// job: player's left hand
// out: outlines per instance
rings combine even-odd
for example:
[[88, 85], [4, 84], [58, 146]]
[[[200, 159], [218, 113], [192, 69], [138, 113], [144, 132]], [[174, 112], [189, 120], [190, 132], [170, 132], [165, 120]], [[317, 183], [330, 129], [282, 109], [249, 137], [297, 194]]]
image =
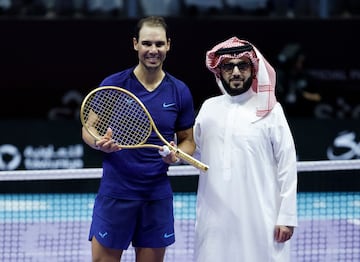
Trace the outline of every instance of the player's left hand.
[[[170, 150], [168, 146], [164, 145], [160, 150], [159, 148], [159, 153], [162, 157], [164, 162], [168, 163], [169, 164], [173, 164], [179, 162], [179, 158], [176, 155], [174, 151]], [[170, 144], [175, 147], [176, 147], [175, 143], [172, 141], [171, 140]]]

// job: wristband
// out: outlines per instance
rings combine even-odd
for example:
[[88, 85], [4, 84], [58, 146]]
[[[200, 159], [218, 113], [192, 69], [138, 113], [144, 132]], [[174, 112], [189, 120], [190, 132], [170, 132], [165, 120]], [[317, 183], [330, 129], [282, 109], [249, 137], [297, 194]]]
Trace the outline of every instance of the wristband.
[[163, 157], [165, 157], [170, 154], [171, 151], [170, 150], [168, 146], [165, 145], [161, 148], [163, 148], [163, 150], [159, 150], [158, 153]]

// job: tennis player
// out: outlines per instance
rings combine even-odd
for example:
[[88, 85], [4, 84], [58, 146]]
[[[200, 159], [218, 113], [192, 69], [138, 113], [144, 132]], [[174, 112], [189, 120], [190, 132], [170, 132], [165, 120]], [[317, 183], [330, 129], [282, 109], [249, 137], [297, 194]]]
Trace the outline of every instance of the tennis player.
[[254, 45], [246, 41], [233, 37], [212, 48], [206, 55], [206, 66], [215, 76], [216, 82], [223, 94], [205, 101], [199, 111], [194, 128], [194, 136], [200, 160], [211, 167], [206, 175], [200, 176], [197, 197], [197, 210], [195, 240], [195, 262], [217, 262], [221, 261], [244, 262], [290, 262], [290, 240], [297, 225], [297, 165], [294, 141], [281, 105], [277, 101], [274, 94], [275, 86], [275, 71]]
[[[178, 160], [173, 152], [162, 157], [157, 150], [152, 148], [122, 149], [111, 140], [112, 131], [110, 127], [102, 139], [95, 141], [85, 128], [82, 129], [83, 140], [92, 148], [103, 151], [103, 173], [99, 189], [95, 201], [89, 238], [92, 243], [92, 261], [119, 262], [123, 252], [132, 244], [135, 248], [136, 262], [160, 262], [164, 260], [166, 247], [175, 242], [173, 206], [173, 193], [167, 173], [169, 165]], [[117, 86], [128, 90], [137, 96], [148, 109], [160, 132], [167, 141], [176, 141], [178, 148], [191, 156], [195, 149], [192, 129], [195, 119], [192, 95], [187, 85], [167, 72], [163, 71], [163, 64], [170, 47], [167, 24], [162, 17], [151, 16], [139, 20], [133, 42], [133, 47], [138, 55], [138, 64], [133, 67], [106, 77], [99, 86]], [[153, 132], [147, 142], [153, 144], [163, 145], [157, 135]]]

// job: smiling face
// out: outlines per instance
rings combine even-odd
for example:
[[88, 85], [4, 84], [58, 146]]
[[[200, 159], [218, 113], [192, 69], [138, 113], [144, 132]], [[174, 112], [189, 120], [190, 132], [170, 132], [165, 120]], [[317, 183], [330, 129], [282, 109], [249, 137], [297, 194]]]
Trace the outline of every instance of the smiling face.
[[231, 95], [235, 95], [240, 94], [246, 91], [250, 88], [252, 81], [252, 65], [250, 60], [246, 57], [241, 57], [239, 58], [228, 58], [224, 59], [219, 67], [220, 67], [221, 80], [222, 80], [225, 90]]
[[246, 57], [241, 57], [239, 58], [225, 58], [219, 66], [220, 72], [220, 79], [225, 90], [228, 94], [232, 96], [236, 96], [241, 94], [249, 90], [252, 84], [253, 79], [252, 74], [253, 69], [251, 61]]
[[145, 23], [142, 27], [139, 32], [138, 39], [133, 38], [133, 44], [134, 48], [138, 53], [138, 57], [140, 65], [149, 70], [155, 71], [161, 69], [167, 53], [170, 48], [170, 39], [167, 38], [165, 28], [159, 25], [152, 25]]

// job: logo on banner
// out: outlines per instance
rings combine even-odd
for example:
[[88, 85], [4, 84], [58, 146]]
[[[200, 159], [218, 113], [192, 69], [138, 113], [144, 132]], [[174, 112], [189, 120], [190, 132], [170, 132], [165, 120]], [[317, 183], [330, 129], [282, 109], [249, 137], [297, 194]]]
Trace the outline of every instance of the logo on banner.
[[84, 149], [82, 144], [69, 145], [60, 147], [56, 147], [52, 144], [45, 146], [33, 146], [29, 145], [24, 148], [23, 153], [16, 145], [4, 144], [0, 146], [0, 170], [4, 170], [9, 171], [18, 169], [22, 164], [26, 170], [43, 169], [58, 169], [81, 168], [85, 167], [83, 159], [84, 155]]
[[327, 151], [327, 155], [328, 159], [333, 160], [348, 160], [356, 158], [360, 158], [360, 142], [356, 142], [356, 136], [355, 132], [344, 131], [344, 132], [339, 133], [337, 137], [334, 140], [333, 145], [328, 147]]
[[18, 149], [14, 146], [9, 144], [5, 144], [0, 146], [0, 170], [13, 170], [17, 168], [20, 164], [22, 159], [21, 154]]

